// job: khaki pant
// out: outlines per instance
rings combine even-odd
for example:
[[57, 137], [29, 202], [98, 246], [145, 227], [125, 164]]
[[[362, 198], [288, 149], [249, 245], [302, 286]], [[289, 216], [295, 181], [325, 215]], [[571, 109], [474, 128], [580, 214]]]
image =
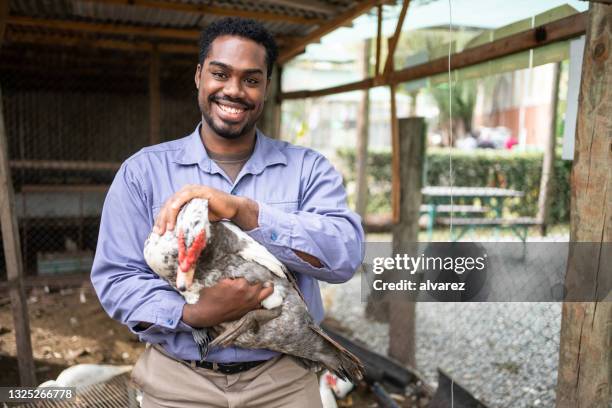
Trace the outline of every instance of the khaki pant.
[[226, 375], [202, 368], [192, 367], [187, 363], [180, 362], [162, 353], [154, 347], [148, 346], [138, 360], [132, 372], [132, 379], [144, 394], [142, 404], [142, 408], [152, 408], [169, 407], [173, 408], [202, 407], [248, 408], [311, 408], [322, 407], [316, 375], [296, 363], [292, 357], [280, 356], [250, 370], [238, 374]]

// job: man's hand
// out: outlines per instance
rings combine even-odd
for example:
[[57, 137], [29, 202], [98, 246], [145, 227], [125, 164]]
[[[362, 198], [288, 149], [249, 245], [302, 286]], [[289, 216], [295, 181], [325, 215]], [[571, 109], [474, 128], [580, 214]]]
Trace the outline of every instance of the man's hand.
[[236, 320], [240, 318], [250, 311], [261, 307], [261, 302], [272, 293], [274, 289], [272, 284], [268, 282], [264, 284], [260, 283], [251, 286], [246, 279], [242, 278], [236, 279], [226, 279], [220, 280], [215, 286], [203, 288], [200, 292], [200, 296], [198, 302], [194, 304], [186, 304], [183, 309], [182, 320], [187, 324], [193, 327], [200, 328], [213, 326], [223, 322]]
[[234, 196], [210, 187], [199, 185], [186, 185], [180, 190], [167, 200], [157, 217], [154, 230], [157, 234], [162, 235], [168, 230], [173, 230], [177, 219], [178, 214], [182, 206], [194, 198], [208, 199], [209, 219], [212, 223], [224, 219], [232, 220], [244, 230], [250, 230], [258, 227], [258, 220], [259, 208], [256, 202], [244, 197]]

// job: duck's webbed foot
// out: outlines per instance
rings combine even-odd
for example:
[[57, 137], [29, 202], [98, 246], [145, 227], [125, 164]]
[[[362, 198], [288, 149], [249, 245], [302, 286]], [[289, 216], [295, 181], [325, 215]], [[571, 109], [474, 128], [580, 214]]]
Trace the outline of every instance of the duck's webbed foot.
[[273, 309], [259, 309], [253, 310], [244, 315], [242, 318], [232, 323], [209, 344], [209, 347], [218, 347], [216, 346], [226, 347], [230, 345], [242, 334], [248, 331], [256, 328], [277, 317], [281, 314], [282, 307], [278, 307]]

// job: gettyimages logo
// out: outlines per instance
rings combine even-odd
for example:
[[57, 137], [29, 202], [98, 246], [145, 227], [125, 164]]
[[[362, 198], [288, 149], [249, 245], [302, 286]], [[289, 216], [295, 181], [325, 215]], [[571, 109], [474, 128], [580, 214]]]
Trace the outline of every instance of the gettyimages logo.
[[[479, 302], [487, 301], [501, 302], [612, 301], [612, 275], [601, 272], [612, 264], [612, 243], [539, 242], [535, 243], [509, 242], [435, 242], [430, 243], [413, 243], [400, 250], [393, 250], [391, 243], [367, 243], [362, 278], [362, 301], [367, 301], [370, 295], [380, 299], [384, 293], [406, 296], [412, 301]], [[579, 270], [568, 269], [568, 261], [570, 257], [575, 259], [574, 265], [580, 265]]]

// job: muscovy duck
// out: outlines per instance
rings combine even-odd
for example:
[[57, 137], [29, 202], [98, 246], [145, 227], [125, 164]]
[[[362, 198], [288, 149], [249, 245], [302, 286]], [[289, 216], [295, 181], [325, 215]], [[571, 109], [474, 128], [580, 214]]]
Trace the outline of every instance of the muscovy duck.
[[[293, 356], [307, 368], [318, 368], [321, 364], [341, 378], [356, 382], [362, 378], [363, 367], [359, 359], [333, 340], [313, 321], [292, 273], [262, 245], [253, 239], [236, 225], [228, 221], [210, 223], [208, 217], [208, 200], [196, 198], [189, 202], [180, 210], [174, 230], [166, 232], [161, 236], [152, 231], [145, 243], [144, 250], [145, 259], [150, 268], [182, 294], [188, 303], [196, 303], [201, 289], [215, 285], [220, 280], [226, 278], [244, 278], [250, 283], [273, 282], [274, 292], [262, 302], [262, 308], [251, 311], [236, 321], [222, 323], [207, 330], [194, 330], [194, 338], [201, 347], [202, 359], [209, 348], [235, 346], [252, 349], [268, 349]], [[214, 339], [207, 337], [212, 332]]]

